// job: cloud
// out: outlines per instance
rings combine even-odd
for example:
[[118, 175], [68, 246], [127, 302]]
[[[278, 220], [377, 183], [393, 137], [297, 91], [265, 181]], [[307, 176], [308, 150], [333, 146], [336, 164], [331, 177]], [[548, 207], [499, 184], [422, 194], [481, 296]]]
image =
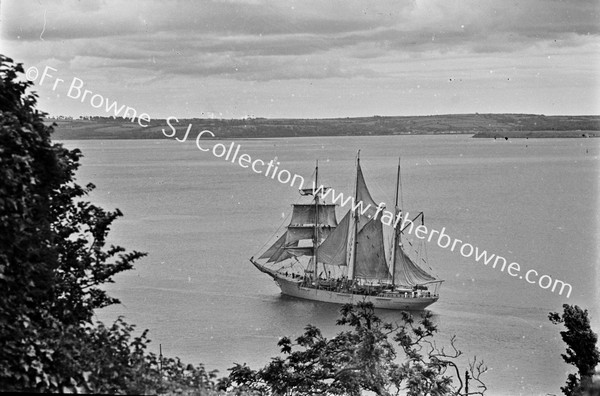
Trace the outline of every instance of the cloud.
[[48, 26], [46, 39], [54, 40], [118, 36], [140, 33], [152, 33], [164, 31], [206, 33], [229, 35], [247, 34], [252, 35], [293, 34], [309, 33], [318, 34], [330, 34], [374, 27], [379, 23], [377, 19], [360, 17], [348, 18], [339, 18], [342, 13], [331, 10], [325, 13], [318, 11], [324, 7], [318, 2], [302, 2], [295, 6], [285, 6], [278, 2], [212, 1], [136, 1], [124, 2], [112, 0], [99, 3], [92, 1], [72, 1], [11, 4], [6, 9], [10, 16], [4, 23], [5, 27], [4, 35], [11, 38], [18, 37], [22, 40], [37, 40], [45, 19]]
[[[452, 73], [468, 73], [469, 68], [486, 82], [483, 71], [491, 59], [496, 58], [523, 70], [533, 67], [552, 69], [552, 62], [539, 62], [552, 54], [554, 61], [569, 58], [597, 62], [600, 22], [599, 2], [592, 0], [580, 0], [575, 7], [572, 2], [556, 0], [500, 1], [490, 0], [381, 0], [376, 2], [364, 0], [307, 0], [265, 1], [261, 0], [145, 1], [76, 1], [72, 0], [24, 2], [1, 2], [3, 46], [10, 56], [31, 65], [51, 64], [76, 76], [86, 76], [89, 81], [113, 81], [121, 85], [146, 83], [151, 84], [160, 79], [183, 85], [186, 79], [230, 83], [318, 80], [332, 82], [366, 80], [373, 86], [388, 85], [399, 78], [435, 80]], [[579, 81], [591, 78], [580, 74]]]
[[548, 40], [558, 33], [597, 34], [600, 28], [597, 1], [578, 1], [576, 8], [569, 2], [554, 0], [532, 0], [525, 2], [499, 2], [491, 0], [464, 1], [448, 0], [382, 1], [375, 2], [361, 1], [272, 1], [268, 2], [228, 1], [124, 1], [109, 0], [101, 1], [71, 1], [9, 3], [3, 10], [8, 16], [3, 22], [3, 37], [11, 39], [18, 37], [23, 41], [38, 40], [45, 20], [46, 24], [45, 40], [65, 40], [81, 38], [114, 37], [135, 34], [143, 36], [161, 32], [174, 32], [179, 37], [201, 34], [227, 36], [309, 35], [330, 39], [339, 35], [367, 33], [372, 30], [393, 28], [402, 31], [421, 32], [425, 38], [431, 33], [444, 34], [463, 33], [465, 38], [472, 39], [482, 34], [509, 32], [519, 36], [530, 36]]

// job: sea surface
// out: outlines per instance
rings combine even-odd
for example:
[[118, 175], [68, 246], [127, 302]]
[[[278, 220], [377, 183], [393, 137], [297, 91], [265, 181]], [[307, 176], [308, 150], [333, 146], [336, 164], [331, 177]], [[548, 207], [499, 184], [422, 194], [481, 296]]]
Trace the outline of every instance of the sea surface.
[[[459, 360], [463, 374], [470, 357], [482, 358], [490, 370], [483, 377], [490, 395], [558, 395], [568, 373], [574, 371], [560, 358], [565, 348], [559, 334], [563, 327], [549, 323], [548, 312], [562, 310], [562, 303], [577, 304], [589, 310], [595, 332], [600, 331], [599, 217], [600, 139], [473, 139], [465, 135], [439, 136], [339, 137], [237, 140], [240, 151], [255, 159], [280, 161], [279, 167], [309, 180], [318, 158], [320, 180], [344, 193], [352, 195], [356, 153], [360, 148], [362, 169], [374, 199], [392, 206], [398, 157], [402, 158], [402, 200], [404, 209], [412, 215], [424, 210], [426, 225], [456, 238], [520, 264], [523, 272], [532, 269], [573, 285], [570, 297], [546, 290], [432, 243], [426, 243], [430, 265], [444, 281], [440, 300], [430, 307], [439, 329], [438, 344], [447, 345], [452, 334], [463, 354]], [[269, 241], [297, 199], [297, 189], [198, 149], [193, 141], [181, 143], [167, 138], [160, 140], [104, 140], [64, 141], [68, 148], [80, 147], [85, 156], [77, 176], [79, 184], [94, 183], [97, 187], [89, 199], [107, 209], [119, 208], [125, 214], [111, 227], [110, 242], [149, 253], [131, 271], [119, 275], [106, 288], [123, 303], [99, 311], [96, 319], [112, 323], [121, 314], [140, 331], [149, 328], [150, 350], [177, 357], [188, 363], [200, 363], [225, 375], [233, 363], [246, 363], [258, 369], [279, 353], [276, 343], [281, 336], [299, 336], [306, 324], [315, 324], [329, 337], [341, 330], [335, 326], [339, 306], [283, 297], [274, 281], [256, 270], [248, 260]], [[399, 319], [398, 312], [378, 311], [389, 322]], [[202, 141], [203, 147], [211, 148], [215, 141]]]

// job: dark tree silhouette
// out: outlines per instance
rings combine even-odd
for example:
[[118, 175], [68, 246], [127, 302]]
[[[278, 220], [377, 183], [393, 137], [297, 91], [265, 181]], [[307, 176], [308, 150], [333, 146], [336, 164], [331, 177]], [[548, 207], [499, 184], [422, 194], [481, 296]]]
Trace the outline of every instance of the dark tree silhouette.
[[146, 351], [148, 342], [147, 330], [137, 337], [133, 337], [134, 327], [119, 317], [111, 326], [92, 322], [94, 310], [117, 303], [117, 299], [108, 296], [101, 286], [112, 281], [114, 275], [132, 268], [132, 263], [145, 255], [137, 251], [129, 252], [118, 246], [105, 246], [112, 222], [122, 214], [119, 210], [107, 211], [86, 201], [85, 197], [94, 187], [91, 183], [83, 188], [73, 179], [82, 155], [79, 150], [69, 150], [51, 141], [52, 127], [43, 122], [44, 113], [36, 110], [36, 94], [26, 92], [32, 84], [23, 78], [23, 67], [4, 55], [0, 56], [0, 391], [123, 393], [142, 394], [147, 393], [200, 392], [211, 391], [217, 387], [215, 371], [207, 372], [202, 365], [185, 365], [177, 358], [160, 358]]
[[[342, 332], [330, 340], [324, 337], [318, 328], [308, 325], [303, 335], [297, 338], [295, 343], [285, 336], [278, 343], [285, 357], [276, 357], [262, 369], [254, 370], [247, 366], [238, 364], [232, 368], [227, 389], [247, 392], [260, 395], [307, 395], [320, 394], [343, 395], [361, 395], [365, 390], [384, 396], [397, 394], [404, 390], [408, 396], [425, 395], [465, 395], [456, 358], [462, 354], [454, 345], [454, 337], [451, 342], [451, 353], [438, 349], [431, 338], [437, 329], [431, 320], [431, 312], [424, 313], [418, 326], [410, 314], [403, 313], [403, 324], [384, 323], [375, 314], [371, 303], [362, 303], [357, 306], [344, 305], [338, 324], [350, 326], [352, 330]], [[468, 368], [472, 381], [470, 395], [483, 395], [486, 388], [480, 377], [488, 369], [474, 358]], [[404, 362], [400, 364], [390, 336], [399, 344], [404, 353]]]
[[[94, 310], [118, 302], [99, 287], [118, 273], [132, 268], [132, 263], [145, 254], [136, 251], [128, 253], [119, 246], [106, 246], [106, 238], [112, 222], [122, 213], [106, 211], [82, 199], [95, 187], [91, 184], [82, 187], [74, 182], [74, 175], [79, 165], [80, 151], [67, 149], [51, 142], [52, 127], [44, 124], [43, 113], [36, 110], [36, 95], [26, 92], [31, 83], [22, 78], [23, 67], [0, 54], [0, 340], [0, 390], [58, 391], [84, 387], [94, 375], [89, 368], [99, 349], [90, 350], [94, 338], [102, 335], [106, 328], [96, 328], [91, 324]], [[116, 323], [123, 330], [129, 327]]]
[[[560, 388], [566, 396], [582, 395], [592, 389], [592, 380], [596, 366], [600, 363], [600, 352], [596, 346], [598, 338], [591, 328], [587, 310], [583, 310], [576, 305], [572, 306], [564, 303], [562, 315], [555, 312], [549, 314], [549, 320], [555, 324], [564, 324], [567, 330], [560, 332], [562, 339], [567, 345], [566, 354], [561, 355], [566, 363], [575, 366], [578, 370], [577, 374], [569, 374], [566, 385]], [[600, 390], [596, 383], [595, 390], [596, 394], [600, 394]]]

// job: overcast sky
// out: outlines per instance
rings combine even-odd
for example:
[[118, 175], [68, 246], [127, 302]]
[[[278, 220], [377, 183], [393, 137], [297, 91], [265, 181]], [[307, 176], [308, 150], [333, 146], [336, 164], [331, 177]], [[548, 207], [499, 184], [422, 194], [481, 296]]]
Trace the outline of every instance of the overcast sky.
[[108, 115], [102, 110], [67, 96], [68, 86], [75, 76], [84, 82], [86, 89], [161, 119], [169, 116], [241, 118], [245, 116], [303, 118], [470, 113], [600, 114], [600, 1], [596, 0], [484, 0], [300, 1], [223, 0], [219, 1], [34, 1], [11, 0], [0, 3], [1, 52], [28, 67], [57, 69], [52, 75], [67, 81], [53, 92], [50, 78], [36, 89], [40, 96], [39, 107], [53, 115]]

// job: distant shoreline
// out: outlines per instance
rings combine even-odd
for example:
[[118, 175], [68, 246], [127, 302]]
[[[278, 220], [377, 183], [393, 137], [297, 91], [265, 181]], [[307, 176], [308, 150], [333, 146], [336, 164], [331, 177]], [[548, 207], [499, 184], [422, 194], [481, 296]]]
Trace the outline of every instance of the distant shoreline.
[[[173, 126], [177, 128], [176, 136], [182, 138], [185, 134], [189, 124], [192, 125], [188, 140], [196, 139], [196, 134], [203, 130], [211, 130], [218, 140], [297, 137], [346, 136], [428, 135], [468, 134], [475, 138], [573, 138], [600, 137], [600, 116], [552, 116], [521, 114], [464, 114], [453, 115], [385, 117], [381, 116], [331, 119], [269, 119], [259, 118], [226, 120], [222, 119], [182, 119]], [[167, 138], [163, 132], [170, 134], [172, 130], [164, 119], [153, 120], [144, 128], [129, 119], [106, 117], [91, 117], [87, 119], [45, 119], [48, 124], [56, 123], [53, 139], [65, 140], [106, 139], [158, 139]]]
[[482, 138], [505, 139], [522, 138], [526, 139], [531, 138], [585, 138], [600, 137], [600, 131], [584, 130], [586, 131], [578, 130], [566, 130], [562, 131], [550, 130], [545, 131], [509, 131], [496, 133], [490, 132], [481, 132], [471, 136], [474, 138]]

